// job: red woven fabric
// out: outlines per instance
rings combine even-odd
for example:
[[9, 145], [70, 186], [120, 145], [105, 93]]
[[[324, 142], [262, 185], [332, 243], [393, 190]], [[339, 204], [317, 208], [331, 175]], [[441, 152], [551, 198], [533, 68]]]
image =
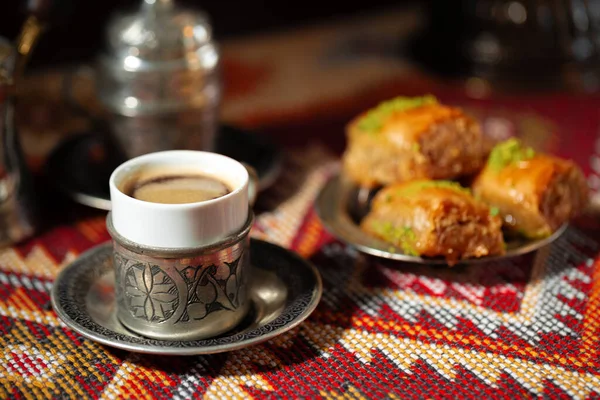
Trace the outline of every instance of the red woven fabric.
[[[420, 94], [432, 88], [415, 81], [390, 81], [356, 98], [300, 109], [296, 113], [256, 112], [239, 120], [260, 127], [277, 141], [288, 145], [285, 172], [274, 188], [261, 195], [261, 208], [252, 235], [294, 250], [317, 265], [325, 281], [322, 301], [310, 318], [295, 329], [264, 344], [225, 354], [193, 357], [153, 357], [110, 349], [83, 338], [63, 325], [49, 305], [49, 291], [59, 270], [88, 248], [108, 240], [103, 213], [75, 213], [74, 223], [56, 225], [24, 244], [0, 251], [0, 398], [384, 398], [598, 398], [600, 394], [600, 225], [597, 217], [582, 217], [548, 250], [511, 261], [453, 269], [387, 264], [365, 257], [326, 234], [311, 206], [323, 182], [337, 169], [336, 158], [322, 148], [304, 146], [313, 138], [337, 152], [343, 145], [343, 126], [350, 116], [372, 103], [399, 94]], [[437, 86], [436, 92], [444, 101], [463, 105], [480, 118], [487, 132], [502, 138], [516, 134], [536, 143], [539, 148], [573, 158], [584, 168], [592, 186], [597, 187], [599, 173], [597, 140], [600, 120], [598, 99], [564, 96], [468, 101], [455, 90]]]

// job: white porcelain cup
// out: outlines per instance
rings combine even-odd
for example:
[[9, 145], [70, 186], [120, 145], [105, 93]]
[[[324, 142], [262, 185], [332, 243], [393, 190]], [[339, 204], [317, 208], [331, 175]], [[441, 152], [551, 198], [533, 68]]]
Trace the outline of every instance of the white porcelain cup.
[[[147, 154], [128, 160], [114, 170], [109, 180], [111, 203], [112, 223], [116, 232], [126, 239], [143, 246], [178, 249], [210, 245], [242, 229], [249, 218], [249, 204], [253, 204], [256, 193], [256, 176], [252, 173], [252, 169], [233, 159], [216, 153], [186, 150], [174, 150]], [[125, 187], [131, 180], [148, 178], [173, 171], [182, 170], [194, 172], [220, 180], [228, 186], [231, 192], [218, 198], [201, 202], [181, 204], [154, 203], [136, 199], [124, 193]]]

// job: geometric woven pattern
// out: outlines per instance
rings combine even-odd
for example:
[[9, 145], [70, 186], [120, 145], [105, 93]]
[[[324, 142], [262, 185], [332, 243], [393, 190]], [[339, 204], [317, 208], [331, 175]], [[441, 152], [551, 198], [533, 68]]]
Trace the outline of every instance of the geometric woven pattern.
[[[440, 81], [410, 64], [399, 52], [402, 37], [418, 25], [416, 15], [403, 8], [373, 17], [358, 18], [352, 23], [231, 41], [223, 45], [224, 97], [222, 118], [244, 128], [256, 127], [297, 153], [285, 155], [284, 175], [273, 188], [260, 195], [252, 235], [290, 249], [311, 260], [321, 272], [325, 286], [322, 300], [312, 315], [298, 327], [265, 343], [225, 354], [190, 357], [156, 357], [117, 350], [89, 341], [66, 327], [51, 309], [48, 295], [58, 271], [84, 251], [108, 240], [104, 212], [68, 212], [74, 221], [55, 226], [22, 245], [0, 250], [0, 398], [33, 399], [83, 398], [102, 399], [131, 398], [188, 399], [259, 398], [274, 399], [297, 398], [460, 398], [600, 398], [600, 221], [592, 218], [578, 220], [548, 251], [507, 262], [451, 269], [385, 263], [358, 253], [326, 234], [311, 206], [325, 179], [338, 169], [337, 161], [319, 148], [296, 149], [316, 140], [339, 151], [344, 140], [343, 127], [351, 117], [384, 99], [400, 95], [436, 94], [444, 103], [462, 105], [480, 121], [485, 132], [498, 140], [517, 135], [536, 148], [575, 160], [585, 171], [590, 185], [600, 196], [600, 97], [594, 94], [529, 93], [525, 96], [491, 92], [487, 98], [463, 85]], [[34, 100], [29, 113], [21, 114], [20, 138], [31, 164], [39, 167], [57, 140], [88, 125], [84, 118], [60, 117], [59, 100], [65, 95], [63, 73], [41, 73], [23, 93], [20, 105], [26, 104], [27, 93]], [[85, 109], [95, 110], [94, 82], [84, 70], [73, 83], [71, 97]]]
[[333, 239], [325, 232], [311, 206], [318, 189], [338, 166], [316, 147], [288, 157], [286, 185], [269, 194], [251, 235], [291, 248], [315, 263], [324, 278], [323, 300], [309, 319], [295, 329], [264, 344], [224, 354], [190, 357], [154, 357], [107, 348], [83, 338], [60, 323], [49, 304], [49, 290], [58, 271], [78, 254], [96, 244], [108, 240], [103, 214], [72, 225], [58, 227], [22, 246], [0, 251], [0, 398], [216, 398], [416, 398], [441, 397], [508, 398], [536, 396], [586, 398], [600, 395], [600, 264], [598, 243], [590, 238], [599, 231], [594, 225], [571, 228], [547, 251], [506, 262], [451, 269], [386, 263], [362, 255]]

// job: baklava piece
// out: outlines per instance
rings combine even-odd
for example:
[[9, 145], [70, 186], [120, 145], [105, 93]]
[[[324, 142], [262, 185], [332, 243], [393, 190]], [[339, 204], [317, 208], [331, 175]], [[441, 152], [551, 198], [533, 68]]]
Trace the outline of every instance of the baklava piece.
[[371, 188], [418, 179], [432, 179], [451, 180], [465, 175], [474, 174], [484, 165], [489, 149], [484, 140], [479, 124], [458, 108], [442, 105], [432, 95], [414, 98], [400, 97], [387, 101], [359, 116], [349, 123], [346, 130], [347, 147], [342, 159], [344, 172], [358, 186]]
[[473, 193], [489, 205], [497, 208], [508, 230], [528, 238], [541, 238], [549, 236], [561, 226], [579, 214], [587, 206], [589, 199], [588, 185], [582, 171], [574, 162], [545, 154], [536, 153], [532, 148], [525, 146], [517, 139], [510, 139], [495, 146], [484, 168], [475, 180], [472, 186]]
[[360, 224], [362, 230], [401, 249], [404, 254], [429, 257], [444, 257], [452, 265], [464, 259], [504, 254], [505, 248], [502, 230], [502, 221], [494, 209], [490, 209], [486, 204], [474, 198], [468, 189], [464, 188], [457, 183], [449, 181], [416, 180], [408, 183], [391, 185], [378, 192], [373, 201], [371, 210]]

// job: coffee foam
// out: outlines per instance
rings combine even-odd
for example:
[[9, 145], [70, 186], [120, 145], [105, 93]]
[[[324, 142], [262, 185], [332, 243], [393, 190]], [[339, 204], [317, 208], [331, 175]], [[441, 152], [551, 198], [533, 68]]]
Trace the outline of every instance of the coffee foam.
[[139, 200], [157, 203], [176, 204], [192, 203], [210, 200], [226, 195], [232, 191], [231, 187], [219, 177], [209, 175], [198, 169], [183, 166], [165, 165], [154, 165], [141, 167], [129, 172], [126, 176], [117, 186], [122, 193]]
[[230, 192], [224, 183], [215, 179], [197, 175], [193, 176], [173, 176], [165, 176], [135, 187], [130, 194], [134, 198], [145, 201], [168, 204], [177, 204], [192, 203], [210, 200], [226, 195]]
[[227, 186], [229, 190], [233, 190], [233, 185], [221, 177], [214, 174], [206, 173], [201, 169], [183, 165], [146, 165], [128, 171], [117, 184], [117, 187], [122, 193], [127, 194], [131, 191], [134, 186], [142, 185], [147, 182], [152, 181], [165, 176], [203, 176], [223, 182]]

